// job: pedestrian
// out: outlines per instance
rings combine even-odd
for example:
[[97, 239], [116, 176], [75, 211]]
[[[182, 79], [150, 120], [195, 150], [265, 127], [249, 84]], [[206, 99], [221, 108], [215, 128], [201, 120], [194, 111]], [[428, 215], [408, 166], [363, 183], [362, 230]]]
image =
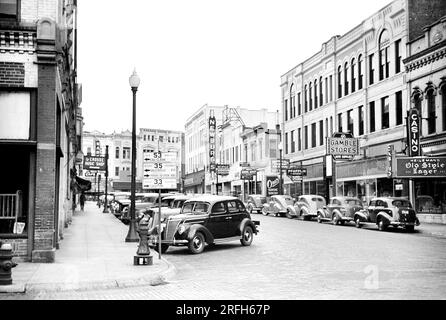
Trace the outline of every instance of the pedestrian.
[[80, 196], [79, 202], [80, 200], [81, 211], [84, 211], [84, 206], [86, 198], [85, 197], [84, 193], [83, 192]]

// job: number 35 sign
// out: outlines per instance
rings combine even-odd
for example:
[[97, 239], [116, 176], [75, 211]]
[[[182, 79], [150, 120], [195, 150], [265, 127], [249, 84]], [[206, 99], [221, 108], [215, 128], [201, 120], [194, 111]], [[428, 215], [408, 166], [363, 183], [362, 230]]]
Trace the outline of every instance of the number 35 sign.
[[143, 189], [177, 189], [177, 157], [176, 153], [170, 152], [166, 152], [166, 153], [158, 151], [159, 152], [150, 152], [144, 153], [144, 168]]

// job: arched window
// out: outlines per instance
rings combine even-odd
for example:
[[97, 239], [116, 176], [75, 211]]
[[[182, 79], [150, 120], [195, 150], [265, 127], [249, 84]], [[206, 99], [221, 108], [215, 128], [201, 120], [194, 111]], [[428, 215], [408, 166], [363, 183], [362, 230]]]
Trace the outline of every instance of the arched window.
[[309, 85], [309, 111], [312, 111], [313, 107], [312, 92], [312, 82], [310, 82]]
[[319, 82], [319, 103], [320, 101], [319, 105], [322, 106], [323, 104], [323, 79], [324, 78], [320, 77]]
[[290, 119], [292, 119], [296, 116], [295, 103], [295, 88], [294, 84], [293, 84], [290, 89]]
[[347, 95], [348, 95], [349, 91], [348, 73], [348, 62], [346, 62], [344, 66], [344, 94]]
[[338, 68], [338, 98], [341, 98], [342, 96], [342, 68], [340, 65]]
[[389, 32], [385, 29], [384, 29], [381, 34], [379, 40], [379, 80], [387, 79], [389, 76], [389, 51], [390, 39]]
[[358, 60], [358, 90], [361, 90], [363, 87], [363, 59], [362, 55], [359, 55]]
[[304, 90], [304, 109], [305, 113], [308, 112], [308, 104], [307, 89], [307, 85], [305, 85]]
[[355, 59], [353, 58], [351, 62], [351, 91], [353, 94], [356, 90], [356, 82], [355, 65]]
[[427, 110], [428, 134], [432, 134], [436, 132], [436, 113], [435, 100], [436, 92], [435, 87], [431, 84], [433, 83], [429, 83], [427, 88], [426, 90]]
[[316, 79], [314, 82], [314, 109], [317, 109], [318, 107], [318, 82]]
[[441, 82], [439, 86], [442, 104], [441, 108], [442, 112], [442, 130], [445, 131], [446, 131], [446, 77], [443, 77]]
[[411, 98], [412, 98], [413, 107], [417, 109], [420, 114], [421, 114], [421, 103], [423, 100], [423, 92], [417, 87], [416, 86], [413, 90]]

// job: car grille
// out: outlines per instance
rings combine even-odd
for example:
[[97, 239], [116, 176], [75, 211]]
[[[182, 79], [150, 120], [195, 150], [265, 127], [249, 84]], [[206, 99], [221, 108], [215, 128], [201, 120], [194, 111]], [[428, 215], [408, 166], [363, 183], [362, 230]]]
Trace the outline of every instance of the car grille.
[[173, 220], [169, 221], [168, 221], [165, 232], [164, 231], [165, 236], [165, 240], [171, 240], [173, 239], [179, 224], [180, 224], [181, 220]]

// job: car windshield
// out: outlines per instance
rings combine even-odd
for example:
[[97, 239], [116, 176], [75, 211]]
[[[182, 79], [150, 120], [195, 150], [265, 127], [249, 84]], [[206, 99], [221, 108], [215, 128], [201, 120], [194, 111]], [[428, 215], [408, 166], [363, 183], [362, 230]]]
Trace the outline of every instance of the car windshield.
[[172, 201], [170, 208], [181, 208], [185, 201], [186, 200], [176, 200]]
[[359, 200], [354, 199], [350, 199], [345, 201], [348, 206], [362, 206], [362, 202]]
[[405, 200], [395, 200], [391, 203], [396, 207], [412, 208], [412, 206], [410, 202], [411, 201]]
[[209, 204], [208, 203], [200, 202], [191, 202], [186, 204], [185, 204], [182, 209], [182, 213], [185, 214], [203, 214], [207, 213], [209, 206]]

